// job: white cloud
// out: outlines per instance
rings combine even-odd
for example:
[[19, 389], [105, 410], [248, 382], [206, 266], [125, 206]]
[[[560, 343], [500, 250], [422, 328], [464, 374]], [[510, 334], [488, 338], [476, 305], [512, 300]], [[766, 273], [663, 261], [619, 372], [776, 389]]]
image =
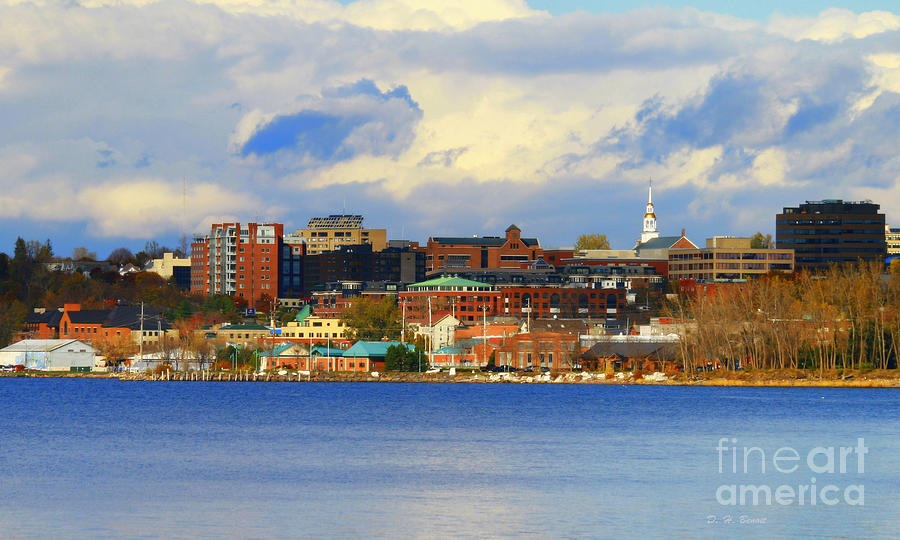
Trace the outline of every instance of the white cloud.
[[[534, 16], [542, 13], [531, 9], [523, 0], [456, 0], [452, 2], [437, 0], [358, 0], [347, 5], [325, 0], [198, 0], [198, 3], [213, 5], [233, 14], [249, 14], [270, 17], [286, 17], [309, 23], [332, 23], [341, 22], [363, 27], [389, 31], [404, 30], [428, 31], [433, 30], [462, 30], [483, 22]], [[157, 3], [159, 0], [82, 0], [81, 4], [88, 7], [100, 7], [119, 6], [125, 3], [141, 6]]]
[[[873, 188], [888, 197], [897, 181], [892, 150], [900, 90], [900, 28], [896, 15], [827, 10], [812, 18], [773, 17], [768, 25], [696, 10], [649, 9], [621, 14], [550, 17], [517, 0], [465, 1], [361, 0], [348, 5], [318, 0], [180, 2], [175, 1], [0, 2], [0, 116], [9, 121], [0, 133], [1, 211], [30, 220], [85, 221], [95, 234], [150, 237], [226, 213], [245, 220], [268, 212], [301, 221], [348, 196], [376, 203], [385, 220], [402, 209], [410, 222], [433, 225], [464, 206], [474, 208], [466, 219], [489, 223], [520, 220], [515, 212], [541, 213], [541, 202], [569, 190], [580, 202], [604, 193], [603, 200], [633, 192], [639, 200], [649, 177], [692, 215], [724, 228], [738, 213], [725, 211], [810, 190], [809, 199], [838, 184], [849, 190]], [[248, 142], [281, 119], [312, 111], [345, 121], [344, 132], [314, 131], [318, 138], [334, 137], [335, 145], [311, 153], [308, 145], [282, 145], [278, 152], [242, 152]], [[334, 94], [334, 89], [370, 80], [380, 93]], [[188, 217], [181, 217], [181, 179], [190, 185]], [[404, 85], [410, 98], [383, 95]], [[560, 214], [554, 219], [569, 223], [574, 217]], [[597, 218], [586, 209], [580, 219]]]
[[793, 17], [781, 15], [773, 16], [769, 24], [769, 31], [796, 40], [810, 40], [826, 42], [835, 42], [847, 39], [861, 39], [866, 37], [900, 29], [900, 15], [885, 11], [872, 11], [858, 14], [848, 10], [836, 8], [830, 8], [823, 11], [816, 17]]

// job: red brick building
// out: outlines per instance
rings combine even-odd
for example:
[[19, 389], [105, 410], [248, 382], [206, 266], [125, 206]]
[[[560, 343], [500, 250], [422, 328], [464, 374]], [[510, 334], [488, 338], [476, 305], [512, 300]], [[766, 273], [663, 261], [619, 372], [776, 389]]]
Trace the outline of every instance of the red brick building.
[[232, 222], [213, 224], [209, 235], [195, 238], [191, 248], [192, 273], [191, 278], [191, 291], [206, 294], [225, 294], [243, 299], [252, 307], [269, 310], [269, 303], [278, 295], [279, 251], [283, 237], [283, 225], [279, 223], [264, 224]]
[[500, 293], [488, 284], [455, 277], [441, 277], [407, 286], [407, 291], [399, 292], [399, 300], [407, 322], [414, 322], [428, 324], [430, 308], [432, 323], [449, 314], [465, 323], [480, 321], [485, 315], [489, 317], [496, 315]]
[[496, 351], [495, 364], [499, 366], [511, 366], [518, 369], [532, 368], [537, 369], [544, 367], [554, 370], [570, 369], [578, 363], [578, 358], [581, 354], [578, 335], [564, 332], [534, 332], [518, 334], [506, 339], [505, 343]]
[[515, 225], [510, 225], [505, 232], [505, 237], [430, 237], [426, 247], [426, 273], [438, 269], [495, 268], [524, 268], [542, 256], [544, 252], [536, 238], [522, 238], [520, 229]]
[[600, 289], [565, 287], [501, 287], [497, 307], [498, 314], [514, 316], [522, 318], [530, 316], [535, 319], [548, 318], [615, 318], [619, 310], [626, 306], [625, 289]]

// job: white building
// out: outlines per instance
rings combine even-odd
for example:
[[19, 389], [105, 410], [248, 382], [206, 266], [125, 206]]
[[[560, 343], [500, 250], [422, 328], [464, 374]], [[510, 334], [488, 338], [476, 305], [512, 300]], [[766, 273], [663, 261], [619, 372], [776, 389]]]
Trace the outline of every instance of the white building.
[[9, 366], [22, 365], [27, 369], [45, 371], [91, 371], [95, 365], [96, 350], [86, 343], [77, 340], [67, 339], [30, 339], [20, 341], [0, 350], [0, 366]]
[[652, 200], [652, 182], [648, 189], [648, 202], [646, 206], [645, 214], [643, 220], [643, 224], [641, 237], [638, 244], [645, 244], [651, 240], [659, 237], [660, 235], [657, 229], [656, 217]]
[[161, 259], [153, 259], [144, 267], [144, 271], [155, 273], [167, 280], [173, 276], [175, 267], [186, 267], [190, 268], [191, 264], [190, 258], [176, 258], [172, 252], [166, 252]]
[[437, 321], [433, 323], [433, 328], [425, 324], [418, 324], [413, 323], [409, 324], [409, 328], [412, 329], [417, 337], [425, 337], [427, 344], [433, 342], [432, 350], [436, 350], [448, 345], [451, 346], [455, 344], [455, 332], [462, 322], [458, 319], [449, 313]]

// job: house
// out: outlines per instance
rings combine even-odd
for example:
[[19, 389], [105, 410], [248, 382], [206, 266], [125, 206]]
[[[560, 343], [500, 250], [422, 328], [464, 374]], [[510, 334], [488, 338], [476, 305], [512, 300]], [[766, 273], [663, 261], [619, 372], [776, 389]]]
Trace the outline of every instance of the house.
[[309, 369], [308, 364], [310, 353], [308, 348], [298, 343], [282, 343], [268, 351], [259, 352], [260, 365], [260, 369], [264, 370], [269, 369], [286, 369], [305, 370]]
[[43, 371], [58, 371], [89, 372], [94, 368], [96, 351], [93, 347], [83, 341], [72, 339], [26, 339], [10, 345], [0, 350], [0, 366], [9, 366], [22, 365], [27, 369]]
[[382, 371], [385, 367], [385, 358], [388, 348], [392, 346], [405, 346], [410, 350], [416, 350], [412, 344], [405, 344], [395, 341], [357, 341], [353, 346], [343, 352], [343, 356], [338, 362], [338, 371], [361, 371], [365, 372], [374, 371]]
[[450, 314], [446, 314], [438, 320], [430, 327], [426, 324], [410, 325], [413, 330], [416, 337], [423, 337], [430, 346], [429, 349], [433, 350], [454, 344], [455, 340], [455, 331], [461, 324], [460, 320]]
[[642, 336], [611, 336], [607, 339], [598, 341], [580, 356], [583, 369], [593, 371], [602, 370], [608, 363], [614, 371], [663, 371], [674, 366], [677, 356], [677, 344], [671, 341], [660, 338], [653, 339]]

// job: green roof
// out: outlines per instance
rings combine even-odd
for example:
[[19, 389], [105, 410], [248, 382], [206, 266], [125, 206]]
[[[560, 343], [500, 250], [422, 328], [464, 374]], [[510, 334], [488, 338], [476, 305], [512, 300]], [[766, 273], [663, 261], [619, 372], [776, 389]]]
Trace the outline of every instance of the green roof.
[[290, 343], [286, 343], [275, 347], [270, 351], [264, 351], [259, 353], [259, 356], [270, 357], [275, 357], [279, 356], [286, 351], [296, 344]]
[[[342, 353], [344, 357], [383, 357], [387, 354], [387, 349], [392, 346], [402, 346], [402, 342], [392, 341], [359, 341]], [[413, 344], [405, 344], [409, 350], [416, 350]]]
[[456, 277], [441, 277], [422, 282], [408, 285], [406, 289], [411, 290], [435, 288], [439, 290], [451, 290], [464, 287], [469, 288], [474, 287], [492, 289], [492, 285], [462, 278]]
[[308, 316], [312, 315], [312, 311], [309, 305], [305, 305], [298, 313], [295, 318], [295, 322], [303, 322]]
[[345, 352], [343, 349], [334, 348], [330, 348], [320, 345], [316, 345], [312, 348], [311, 355], [316, 356], [342, 357]]
[[219, 331], [230, 331], [234, 330], [243, 331], [267, 331], [270, 329], [268, 327], [255, 323], [241, 323], [239, 324], [234, 324], [221, 327]]

